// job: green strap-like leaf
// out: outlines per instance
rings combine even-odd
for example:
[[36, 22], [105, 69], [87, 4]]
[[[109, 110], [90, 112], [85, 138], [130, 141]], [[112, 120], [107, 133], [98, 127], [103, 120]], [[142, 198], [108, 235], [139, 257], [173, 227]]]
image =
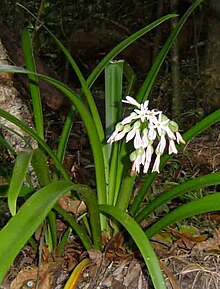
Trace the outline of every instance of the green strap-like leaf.
[[154, 236], [157, 232], [159, 232], [168, 226], [177, 222], [183, 219], [184, 219], [200, 214], [208, 212], [219, 211], [220, 209], [220, 192], [205, 196], [199, 199], [194, 200], [188, 203], [183, 205], [171, 212], [167, 214], [152, 226], [145, 232], [147, 237], [150, 238]]
[[139, 223], [145, 218], [154, 210], [160, 206], [175, 198], [180, 196], [187, 192], [197, 189], [213, 185], [220, 184], [220, 174], [218, 171], [217, 173], [213, 173], [193, 179], [185, 182], [175, 187], [169, 191], [162, 194], [153, 200], [139, 212], [139, 213], [135, 218], [135, 220]]
[[[32, 74], [28, 74], [29, 81], [29, 85], [32, 101], [33, 110], [35, 123], [36, 131], [40, 138], [44, 139], [44, 131], [43, 118], [43, 114], [41, 100], [40, 91], [38, 83], [38, 76]], [[25, 28], [22, 32], [22, 46], [24, 55], [25, 65], [28, 70], [36, 72], [37, 71], [35, 61], [33, 49], [32, 45], [32, 41], [29, 28]]]
[[141, 253], [144, 259], [153, 283], [155, 289], [166, 289], [165, 283], [158, 260], [158, 259], [148, 239], [144, 233], [141, 227], [135, 222], [133, 218], [123, 211], [122, 211], [116, 207], [108, 205], [100, 205], [99, 207], [101, 212], [105, 213], [113, 217], [124, 226], [135, 242]]
[[33, 167], [34, 171], [37, 176], [39, 182], [41, 186], [42, 187], [49, 184], [51, 180], [50, 179], [50, 174], [46, 156], [45, 155], [42, 150], [38, 148], [33, 151], [33, 155], [31, 163]]
[[175, 14], [170, 14], [162, 17], [153, 22], [133, 34], [124, 40], [111, 50], [95, 68], [90, 75], [87, 80], [87, 83], [90, 88], [104, 69], [107, 64], [112, 60], [122, 51], [138, 39], [162, 23], [172, 18], [178, 16]]
[[154, 83], [158, 73], [169, 51], [176, 39], [176, 38], [181, 30], [181, 29], [188, 18], [198, 5], [202, 3], [205, 0], [195, 0], [182, 17], [171, 34], [166, 42], [163, 46], [160, 52], [154, 62], [143, 84], [138, 92], [137, 96], [136, 96], [138, 101], [141, 102], [147, 98], [148, 97], [152, 87]]
[[18, 196], [24, 180], [25, 180], [27, 174], [30, 161], [32, 157], [32, 152], [20, 152], [17, 156], [14, 167], [13, 172], [10, 183], [8, 193], [8, 203], [9, 209], [13, 217], [16, 213], [16, 208], [17, 198]]
[[78, 195], [79, 195], [80, 199], [84, 200], [86, 204], [88, 210], [90, 221], [92, 236], [95, 249], [102, 251], [102, 244], [101, 233], [100, 218], [100, 214], [97, 199], [95, 194], [90, 187], [81, 185], [77, 191]]
[[13, 216], [0, 232], [0, 283], [2, 282], [3, 278], [12, 263], [13, 263], [14, 259], [21, 249], [25, 244], [48, 214], [52, 208], [59, 198], [69, 191], [75, 189], [76, 185], [68, 181], [59, 181], [50, 184], [41, 189], [34, 194], [24, 203], [15, 216]]

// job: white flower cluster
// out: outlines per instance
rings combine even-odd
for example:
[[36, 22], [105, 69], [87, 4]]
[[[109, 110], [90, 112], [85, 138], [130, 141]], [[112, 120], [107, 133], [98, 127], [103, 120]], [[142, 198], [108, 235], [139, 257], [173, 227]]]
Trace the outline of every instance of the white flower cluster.
[[[135, 149], [130, 155], [130, 159], [133, 163], [132, 168], [132, 173], [140, 173], [140, 167], [143, 166], [143, 173], [147, 173], [149, 169], [154, 151], [156, 155], [152, 170], [152, 172], [159, 172], [160, 160], [161, 155], [164, 153], [167, 143], [167, 138], [169, 143], [168, 148], [168, 154], [177, 153], [175, 142], [186, 144], [179, 132], [177, 123], [169, 119], [160, 111], [154, 109], [150, 110], [148, 107], [149, 102], [148, 100], [140, 104], [133, 98], [128, 96], [121, 102], [127, 103], [136, 107], [132, 112], [132, 113], [117, 124], [113, 133], [107, 141], [108, 143], [112, 144], [112, 143], [120, 140], [126, 136], [126, 143], [133, 139], [133, 144]], [[157, 145], [154, 149], [154, 143], [157, 139]]]

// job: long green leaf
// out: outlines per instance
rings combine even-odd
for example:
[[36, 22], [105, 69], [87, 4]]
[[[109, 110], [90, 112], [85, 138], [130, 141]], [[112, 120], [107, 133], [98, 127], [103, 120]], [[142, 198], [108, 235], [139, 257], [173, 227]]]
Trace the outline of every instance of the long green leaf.
[[165, 283], [158, 260], [158, 259], [148, 239], [144, 233], [142, 229], [128, 214], [113, 206], [107, 205], [100, 205], [99, 207], [101, 212], [105, 213], [113, 217], [124, 226], [127, 231], [131, 236], [135, 242], [141, 253], [143, 257], [147, 267], [153, 283], [155, 289], [166, 289]]
[[167, 192], [165, 192], [152, 201], [140, 211], [138, 215], [134, 218], [138, 223], [142, 221], [145, 218], [154, 210], [160, 206], [175, 198], [180, 196], [187, 192], [204, 187], [210, 186], [213, 185], [220, 184], [220, 174], [218, 171], [217, 173], [213, 173], [203, 176], [197, 178], [186, 182], [179, 185]]
[[10, 151], [11, 155], [16, 156], [16, 152], [13, 148], [5, 139], [1, 134], [0, 137], [0, 143], [3, 147], [7, 149], [9, 153]]
[[119, 111], [121, 107], [122, 91], [123, 77], [123, 71], [124, 61], [120, 60], [118, 61], [114, 61], [109, 63], [105, 68], [105, 117], [106, 133], [107, 137], [109, 137], [118, 121], [119, 113]]
[[[44, 139], [44, 134], [43, 115], [40, 92], [38, 81], [38, 76], [33, 74], [28, 74], [29, 82], [29, 86], [32, 99], [32, 103], [34, 116], [36, 131], [39, 136], [43, 139]], [[30, 29], [26, 28], [22, 31], [22, 46], [24, 55], [25, 65], [28, 70], [35, 72], [37, 71], [35, 61], [33, 49], [32, 45], [32, 41], [30, 33]]]
[[[123, 84], [123, 71], [124, 61], [115, 61], [108, 64], [105, 69], [105, 115], [106, 131], [106, 135], [109, 137], [119, 119], [121, 111], [122, 88]], [[108, 157], [110, 160], [109, 181], [108, 192], [108, 203], [113, 205], [114, 196], [116, 196], [118, 192], [116, 190], [116, 180], [119, 176], [117, 175], [118, 163], [118, 158], [119, 148], [118, 144], [114, 144], [113, 150], [111, 145], [107, 144]]]
[[14, 167], [13, 172], [10, 183], [8, 193], [8, 203], [9, 209], [13, 217], [16, 213], [16, 209], [17, 199], [23, 183], [26, 177], [28, 170], [29, 165], [32, 157], [32, 152], [19, 152], [17, 156]]
[[148, 238], [150, 238], [154, 236], [157, 232], [159, 232], [168, 226], [177, 222], [183, 219], [185, 219], [196, 215], [220, 210], [220, 192], [205, 196], [199, 199], [194, 200], [188, 203], [183, 205], [178, 208], [167, 214], [148, 229], [145, 233]]
[[139, 102], [141, 102], [148, 97], [149, 94], [154, 83], [161, 66], [170, 49], [175, 41], [178, 34], [181, 30], [181, 29], [188, 18], [198, 5], [199, 5], [205, 0], [197, 0], [193, 2], [193, 3], [185, 13], [181, 19], [178, 23], [168, 39], [162, 48], [160, 52], [154, 62], [148, 74], [146, 79], [138, 92], [137, 96], [136, 97]]
[[33, 167], [35, 173], [37, 177], [41, 187], [42, 187], [49, 184], [51, 180], [50, 179], [50, 174], [46, 156], [45, 155], [42, 150], [38, 148], [33, 151], [33, 155], [31, 163]]
[[57, 156], [61, 163], [63, 161], [65, 155], [67, 144], [68, 144], [69, 136], [71, 132], [72, 126], [74, 122], [73, 120], [74, 120], [75, 111], [73, 107], [71, 107], [66, 118], [62, 131], [61, 136], [60, 134], [59, 142], [57, 150]]
[[80, 198], [81, 199], [85, 201], [88, 210], [90, 221], [92, 236], [95, 249], [102, 251], [102, 238], [100, 222], [100, 214], [98, 204], [96, 197], [94, 193], [90, 187], [81, 185], [77, 192]]
[[59, 198], [69, 191], [75, 189], [75, 185], [68, 181], [58, 181], [50, 184], [41, 189], [31, 196], [22, 206], [19, 210], [17, 214], [11, 218], [7, 224], [0, 232], [0, 264], [1, 262], [0, 271], [0, 284], [10, 266], [13, 262], [16, 256], [47, 215]]
[[123, 50], [148, 32], [167, 20], [177, 16], [176, 14], [171, 14], [164, 16], [150, 24], [141, 29], [124, 40], [120, 43], [108, 53], [98, 65], [97, 65], [88, 78], [87, 81], [88, 86], [91, 87], [95, 81], [104, 69], [106, 65], [118, 55]]

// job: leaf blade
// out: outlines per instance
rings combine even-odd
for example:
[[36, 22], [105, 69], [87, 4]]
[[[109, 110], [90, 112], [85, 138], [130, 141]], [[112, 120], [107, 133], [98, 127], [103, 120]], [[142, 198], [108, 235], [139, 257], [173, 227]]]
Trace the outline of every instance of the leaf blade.
[[28, 167], [30, 163], [32, 156], [32, 152], [20, 152], [17, 156], [14, 167], [8, 191], [8, 203], [9, 209], [13, 217], [16, 213], [16, 207], [17, 199], [28, 170]]
[[0, 272], [0, 283], [1, 283], [8, 269], [13, 262], [14, 259], [21, 249], [25, 244], [49, 212], [60, 197], [69, 191], [74, 189], [76, 185], [71, 182], [65, 181], [59, 181], [50, 184], [41, 189], [31, 196], [22, 206], [16, 215], [10, 219], [8, 223], [3, 228], [0, 232], [0, 261], [1, 265]]

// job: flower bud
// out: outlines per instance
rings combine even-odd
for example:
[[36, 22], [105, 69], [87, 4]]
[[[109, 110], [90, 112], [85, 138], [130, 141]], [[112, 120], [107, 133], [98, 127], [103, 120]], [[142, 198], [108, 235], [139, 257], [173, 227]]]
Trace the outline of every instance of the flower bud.
[[177, 132], [179, 129], [178, 124], [176, 122], [172, 121], [169, 122], [169, 127], [172, 132]]

